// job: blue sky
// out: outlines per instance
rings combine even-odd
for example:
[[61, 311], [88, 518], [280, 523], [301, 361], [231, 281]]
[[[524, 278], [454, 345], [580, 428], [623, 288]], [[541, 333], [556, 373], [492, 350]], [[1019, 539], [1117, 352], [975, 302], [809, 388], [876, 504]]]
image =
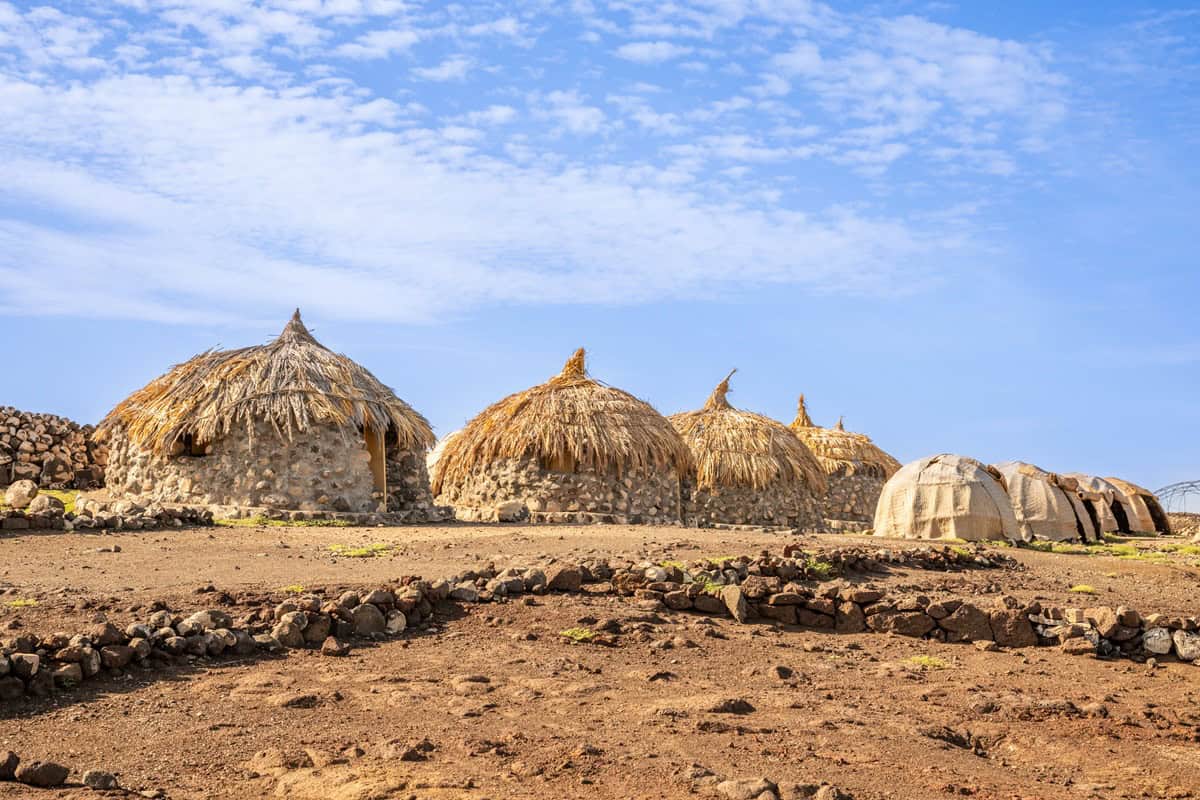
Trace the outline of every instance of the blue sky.
[[297, 305], [323, 342], [362, 361], [447, 433], [497, 397], [547, 378], [579, 344], [589, 347], [593, 375], [645, 397], [666, 413], [694, 407], [736, 365], [733, 402], [789, 421], [802, 390], [818, 423], [841, 415], [903, 460], [950, 450], [990, 461], [1025, 458], [1053, 470], [1115, 474], [1151, 486], [1200, 477], [1196, 224], [1200, 182], [1200, 10], [1181, 3], [818, 3], [801, 0], [571, 0], [453, 4], [376, 0], [75, 0], [43, 5], [0, 0], [0, 327], [7, 341], [2, 402], [94, 422], [122, 397], [171, 365], [213, 345], [239, 346], [271, 337]]

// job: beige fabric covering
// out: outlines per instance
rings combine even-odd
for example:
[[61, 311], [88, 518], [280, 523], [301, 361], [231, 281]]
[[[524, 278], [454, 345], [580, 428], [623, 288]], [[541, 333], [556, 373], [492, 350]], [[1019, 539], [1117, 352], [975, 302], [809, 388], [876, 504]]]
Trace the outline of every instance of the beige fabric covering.
[[1010, 501], [998, 474], [974, 459], [950, 454], [943, 454], [911, 462], [900, 469], [884, 486], [875, 515], [874, 534], [881, 537], [927, 539], [958, 539], [967, 541], [1020, 540], [1020, 534]]

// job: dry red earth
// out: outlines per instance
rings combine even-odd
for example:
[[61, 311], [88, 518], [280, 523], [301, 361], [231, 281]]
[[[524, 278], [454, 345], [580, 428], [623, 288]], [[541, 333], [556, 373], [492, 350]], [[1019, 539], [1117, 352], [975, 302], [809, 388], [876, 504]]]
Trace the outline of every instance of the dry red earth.
[[[874, 634], [838, 635], [640, 609], [633, 601], [609, 596], [557, 596], [449, 609], [433, 629], [376, 645], [359, 645], [343, 660], [297, 650], [278, 658], [198, 664], [93, 681], [76, 691], [0, 707], [0, 748], [74, 768], [112, 770], [135, 792], [160, 790], [171, 798], [670, 798], [713, 795], [715, 778], [770, 778], [785, 798], [806, 796], [796, 785], [830, 782], [856, 798], [1200, 798], [1200, 667], [1176, 663], [1151, 666], [1066, 655], [1050, 647], [986, 653], [973, 647]], [[81, 630], [101, 617], [124, 625], [155, 599], [181, 611], [202, 609], [231, 596], [364, 587], [412, 573], [435, 579], [489, 560], [502, 565], [591, 557], [673, 560], [781, 549], [793, 537], [670, 528], [460, 526], [364, 529], [269, 527], [96, 535], [44, 534], [0, 538], [0, 628], [41, 632]], [[1195, 614], [1199, 570], [1184, 555], [1155, 562], [1007, 550], [1024, 568], [946, 573], [904, 569], [862, 580], [931, 595], [973, 595], [980, 604], [1005, 593], [1059, 605], [1129, 604], [1147, 613]], [[569, 643], [558, 632], [581, 625], [600, 629], [615, 620], [614, 646]], [[384, 558], [330, 558], [329, 546], [377, 543], [399, 545]], [[98, 796], [88, 789], [41, 790], [0, 782], [0, 798]], [[810, 549], [879, 541], [823, 535], [802, 540]], [[744, 700], [753, 709], [740, 714], [713, 711], [730, 698]], [[1082, 596], [1067, 591], [1078, 583], [1094, 586], [1097, 596]], [[13, 599], [35, 599], [34, 607], [9, 607]]]

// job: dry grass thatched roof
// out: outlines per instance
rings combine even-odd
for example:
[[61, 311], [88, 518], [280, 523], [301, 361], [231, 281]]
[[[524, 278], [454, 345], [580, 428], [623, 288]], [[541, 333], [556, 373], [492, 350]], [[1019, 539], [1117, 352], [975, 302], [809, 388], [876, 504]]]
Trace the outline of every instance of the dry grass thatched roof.
[[166, 453], [187, 433], [202, 441], [210, 441], [244, 426], [250, 436], [255, 419], [268, 421], [282, 438], [288, 439], [318, 423], [343, 428], [348, 436], [357, 437], [360, 427], [383, 433], [394, 429], [401, 449], [426, 449], [436, 441], [428, 422], [365, 369], [348, 358], [323, 347], [304, 326], [298, 309], [280, 335], [268, 344], [232, 350], [205, 352], [175, 367], [123, 401], [101, 423], [102, 434], [122, 426], [137, 445]]
[[804, 395], [799, 396], [797, 416], [790, 427], [809, 449], [827, 474], [848, 474], [867, 473], [887, 478], [895, 474], [901, 466], [897, 460], [873, 443], [869, 437], [863, 434], [846, 431], [841, 418], [833, 429], [816, 426], [808, 413]]
[[505, 398], [476, 415], [446, 446], [431, 477], [434, 495], [439, 494], [446, 482], [459, 483], [477, 469], [502, 459], [536, 458], [544, 468], [556, 471], [586, 470], [620, 475], [644, 470], [685, 472], [690, 464], [689, 450], [670, 423], [647, 403], [623, 391], [603, 384], [586, 375], [585, 352], [581, 347], [567, 362], [560, 373], [546, 382]]
[[800, 439], [783, 424], [766, 416], [734, 408], [727, 400], [731, 372], [714, 390], [702, 409], [673, 415], [669, 419], [690, 447], [695, 465], [697, 484], [699, 488], [739, 487], [757, 490], [780, 483], [803, 483], [819, 495], [827, 489], [825, 476], [819, 464]]

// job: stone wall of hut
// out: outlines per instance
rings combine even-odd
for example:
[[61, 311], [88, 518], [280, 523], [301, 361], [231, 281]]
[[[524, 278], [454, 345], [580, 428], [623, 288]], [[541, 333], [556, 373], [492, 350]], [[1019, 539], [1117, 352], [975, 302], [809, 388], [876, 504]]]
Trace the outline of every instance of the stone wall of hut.
[[835, 473], [828, 476], [829, 488], [822, 502], [825, 518], [833, 520], [859, 522], [871, 524], [886, 478], [865, 472], [853, 474]]
[[681, 484], [684, 520], [689, 526], [706, 527], [714, 525], [741, 525], [771, 527], [799, 528], [808, 531], [822, 531], [826, 529], [819, 500], [802, 484], [781, 484], [758, 490], [740, 487], [722, 487], [718, 489], [696, 489], [693, 480], [685, 479]]
[[[110, 435], [107, 483], [111, 494], [151, 502], [314, 511], [367, 512], [379, 510], [382, 498], [375, 488], [368, 452], [363, 438], [346, 438], [338, 428], [317, 425], [289, 441], [283, 440], [267, 422], [256, 423], [253, 436], [230, 434], [205, 444], [206, 455], [156, 454], [133, 444], [118, 428]], [[422, 454], [397, 452], [388, 454], [389, 512], [432, 505]]]
[[436, 501], [440, 504], [453, 506], [458, 519], [469, 521], [515, 521], [587, 523], [602, 522], [621, 524], [676, 524], [681, 520], [678, 477], [672, 472], [623, 474], [587, 472], [558, 472], [545, 469], [534, 459], [508, 459], [495, 462], [475, 472], [462, 485], [444, 485]]

